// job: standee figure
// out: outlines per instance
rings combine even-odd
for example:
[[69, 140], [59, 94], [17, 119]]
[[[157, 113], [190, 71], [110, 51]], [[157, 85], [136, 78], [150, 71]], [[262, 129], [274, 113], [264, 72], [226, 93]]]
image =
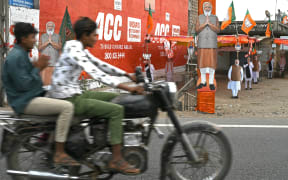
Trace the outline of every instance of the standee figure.
[[198, 67], [200, 68], [201, 78], [201, 82], [197, 89], [201, 89], [201, 88], [206, 86], [206, 73], [209, 73], [209, 86], [211, 90], [215, 90], [214, 79], [215, 70], [217, 65], [217, 35], [220, 31], [219, 23], [218, 20], [217, 16], [211, 14], [212, 10], [212, 6], [210, 2], [204, 2], [203, 5], [204, 14], [200, 15], [197, 19], [196, 24], [196, 31], [198, 35]]

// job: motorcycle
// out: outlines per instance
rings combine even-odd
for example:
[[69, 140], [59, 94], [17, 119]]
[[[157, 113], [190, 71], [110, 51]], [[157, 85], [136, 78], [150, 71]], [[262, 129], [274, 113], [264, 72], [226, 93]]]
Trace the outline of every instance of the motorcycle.
[[[119, 104], [125, 107], [125, 118], [123, 121], [123, 157], [133, 166], [140, 169], [140, 174], [145, 173], [148, 168], [148, 147], [152, 133], [156, 133], [160, 137], [165, 137], [159, 128], [155, 125], [159, 109], [167, 113], [175, 129], [168, 135], [161, 152], [161, 167], [159, 177], [160, 180], [186, 180], [190, 179], [213, 180], [224, 180], [232, 164], [232, 150], [229, 141], [222, 131], [214, 124], [203, 121], [194, 121], [181, 125], [174, 111], [175, 97], [177, 90], [176, 83], [161, 81], [150, 83], [145, 82], [143, 75], [140, 68], [136, 68], [136, 77], [138, 83], [142, 83], [146, 93], [145, 95], [122, 94], [111, 101], [114, 103]], [[107, 121], [96, 117], [92, 118], [79, 117], [75, 117], [72, 124], [65, 147], [66, 152], [82, 165], [77, 167], [54, 166], [53, 161], [53, 133], [55, 129], [55, 124], [56, 116], [36, 116], [26, 115], [16, 116], [6, 112], [0, 112], [0, 120], [6, 124], [0, 126], [4, 127], [1, 146], [2, 155], [6, 157], [7, 163], [7, 173], [15, 180], [41, 179], [90, 180], [105, 180], [112, 179], [116, 172], [109, 171], [108, 164], [112, 156], [111, 147], [108, 142]], [[50, 133], [48, 140], [43, 140], [43, 133]]]

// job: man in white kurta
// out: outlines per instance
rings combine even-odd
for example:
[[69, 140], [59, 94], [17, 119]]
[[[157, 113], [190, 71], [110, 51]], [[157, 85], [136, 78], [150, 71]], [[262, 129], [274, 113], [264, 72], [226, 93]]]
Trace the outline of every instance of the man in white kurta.
[[278, 62], [280, 69], [281, 77], [285, 76], [284, 75], [285, 67], [286, 64], [285, 53], [283, 49], [281, 53], [280, 61], [278, 61]]
[[274, 62], [274, 53], [272, 53], [270, 59], [266, 62], [267, 66], [268, 75], [268, 79], [272, 79], [273, 74]]
[[260, 73], [262, 69], [262, 66], [260, 60], [258, 60], [258, 64], [259, 68], [257, 72], [256, 71], [257, 76], [257, 80], [259, 83], [260, 79]]
[[230, 67], [228, 74], [229, 81], [228, 85], [228, 89], [231, 89], [232, 91], [232, 98], [238, 98], [238, 91], [241, 90], [241, 83], [243, 80], [243, 68], [239, 65], [239, 61], [237, 58], [235, 61], [235, 64]]
[[154, 75], [155, 69], [153, 64], [151, 64], [151, 60], [149, 59], [144, 61], [145, 65], [146, 78], [147, 77], [150, 83], [151, 82], [154, 80]]
[[250, 57], [248, 57], [247, 60], [247, 64], [244, 64], [244, 73], [245, 85], [245, 89], [248, 90], [248, 85], [247, 85], [249, 82], [249, 89], [252, 90], [252, 70], [254, 67], [253, 63], [250, 61]]
[[258, 60], [258, 59], [257, 55], [255, 55], [253, 60], [252, 63], [253, 61], [253, 66], [254, 66], [252, 70], [253, 72], [253, 76], [252, 74], [253, 79], [253, 83], [256, 84], [258, 83], [258, 76], [260, 76], [256, 74], [259, 74], [259, 71], [261, 67], [260, 67], [261, 65]]

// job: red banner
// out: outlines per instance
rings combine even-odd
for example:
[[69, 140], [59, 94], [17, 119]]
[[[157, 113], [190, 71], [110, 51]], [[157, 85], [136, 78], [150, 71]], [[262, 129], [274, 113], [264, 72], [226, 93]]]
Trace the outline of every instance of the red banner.
[[[106, 0], [105, 1], [93, 0], [82, 0], [81, 2], [77, 0], [67, 0], [63, 1], [55, 0], [51, 0], [47, 1], [40, 1], [40, 35], [46, 31], [46, 23], [49, 21], [53, 21], [56, 25], [55, 32], [59, 33], [66, 6], [67, 6], [73, 24], [80, 16], [86, 16], [96, 21], [99, 27], [99, 39], [93, 49], [90, 49], [91, 53], [97, 57], [109, 63], [129, 72], [133, 72], [136, 66], [142, 64], [142, 56], [144, 49], [144, 39], [147, 32], [146, 26], [147, 24], [148, 11], [145, 9], [145, 5], [143, 1]], [[152, 35], [161, 36], [168, 36], [187, 35], [188, 27], [188, 0], [182, 0], [178, 1], [172, 0], [165, 0], [165, 4], [161, 1], [155, 1], [155, 11], [152, 15], [153, 19], [153, 29], [151, 33]], [[167, 56], [162, 45], [150, 43], [149, 46], [149, 51], [152, 55], [150, 60], [157, 70], [165, 67]], [[183, 46], [177, 46], [174, 52], [174, 58], [175, 66], [185, 65], [186, 61], [183, 56], [187, 54], [187, 48]]]

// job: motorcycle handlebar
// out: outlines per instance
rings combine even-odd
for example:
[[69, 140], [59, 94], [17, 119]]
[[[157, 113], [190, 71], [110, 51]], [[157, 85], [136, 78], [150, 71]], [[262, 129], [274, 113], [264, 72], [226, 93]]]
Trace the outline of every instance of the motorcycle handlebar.
[[150, 83], [147, 81], [145, 81], [144, 75], [143, 75], [141, 66], [137, 66], [135, 69], [136, 83], [137, 84], [141, 83], [145, 84], [143, 86], [145, 91], [147, 92], [152, 91], [152, 90], [156, 85], [157, 87], [159, 83], [163, 83], [162, 81]]
[[137, 66], [135, 70], [136, 82], [136, 84], [143, 83], [145, 83], [145, 80], [142, 72], [142, 68], [139, 66]]

